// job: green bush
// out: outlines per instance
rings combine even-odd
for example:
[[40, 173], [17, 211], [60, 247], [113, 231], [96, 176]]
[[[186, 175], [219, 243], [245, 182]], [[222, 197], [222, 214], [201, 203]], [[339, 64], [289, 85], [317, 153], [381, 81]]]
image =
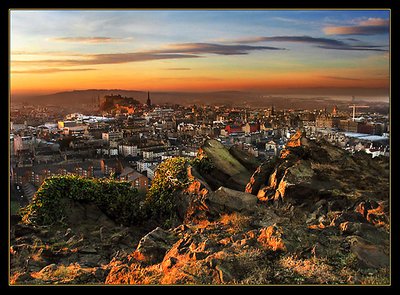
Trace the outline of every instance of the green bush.
[[140, 207], [141, 201], [139, 193], [136, 189], [131, 187], [130, 183], [126, 182], [109, 179], [97, 179], [85, 178], [75, 175], [67, 175], [65, 176], [54, 176], [46, 179], [38, 190], [30, 204], [21, 209], [22, 219], [24, 223], [45, 224], [53, 224], [59, 222], [65, 216], [64, 209], [62, 205], [62, 199], [67, 198], [77, 201], [84, 202], [94, 202], [104, 213], [117, 222], [127, 225], [142, 221], [143, 215]]
[[159, 220], [170, 220], [176, 218], [176, 204], [174, 198], [175, 191], [186, 188], [190, 181], [187, 175], [186, 164], [190, 162], [188, 159], [181, 157], [174, 157], [176, 158], [167, 159], [158, 166], [150, 188], [146, 196], [145, 204], [147, 213], [150, 218], [154, 218]]
[[203, 159], [195, 158], [191, 161], [191, 165], [196, 168], [196, 170], [200, 172], [201, 173], [208, 173], [212, 170], [215, 169], [215, 166], [209, 158], [205, 157], [201, 158]]

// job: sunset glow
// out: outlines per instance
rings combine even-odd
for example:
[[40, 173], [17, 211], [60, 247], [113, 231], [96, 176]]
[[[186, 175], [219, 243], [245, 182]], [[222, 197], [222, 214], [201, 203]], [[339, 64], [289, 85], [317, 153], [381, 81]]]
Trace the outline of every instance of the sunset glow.
[[334, 93], [337, 88], [369, 88], [378, 89], [383, 93], [388, 93], [390, 77], [389, 66], [389, 17], [390, 11], [358, 10], [305, 10], [98, 10], [11, 10], [10, 15], [10, 78], [12, 94], [24, 94], [47, 93], [76, 89], [111, 88], [160, 91], [260, 90], [271, 91], [278, 89], [299, 88], [307, 92], [308, 88], [326, 88]]

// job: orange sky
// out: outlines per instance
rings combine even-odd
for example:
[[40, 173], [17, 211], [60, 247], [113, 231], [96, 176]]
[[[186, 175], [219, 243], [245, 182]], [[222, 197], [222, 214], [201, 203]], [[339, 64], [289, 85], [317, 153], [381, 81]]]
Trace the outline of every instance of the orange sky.
[[301, 14], [296, 11], [120, 11], [31, 11], [16, 10], [11, 12], [10, 40], [11, 54], [10, 89], [12, 94], [40, 94], [79, 89], [99, 89], [114, 88], [135, 90], [166, 91], [263, 90], [268, 92], [275, 89], [300, 88], [305, 91], [309, 88], [349, 88], [349, 94], [353, 88], [389, 88], [389, 81], [388, 11], [305, 11]]

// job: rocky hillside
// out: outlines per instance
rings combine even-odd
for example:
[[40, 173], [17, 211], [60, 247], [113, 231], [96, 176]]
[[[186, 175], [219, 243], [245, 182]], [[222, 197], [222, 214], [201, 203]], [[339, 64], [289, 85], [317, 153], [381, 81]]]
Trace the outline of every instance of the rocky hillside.
[[[387, 159], [370, 157], [364, 154], [350, 154], [325, 142], [308, 140], [298, 131], [291, 139], [278, 158], [268, 163], [258, 163], [248, 155], [226, 149], [216, 141], [207, 141], [194, 161], [179, 161], [177, 165], [164, 165], [160, 171], [158, 185], [151, 190], [152, 201], [160, 194], [156, 201], [168, 200], [168, 207], [175, 212], [174, 222], [146, 222], [121, 226], [115, 222], [115, 218], [91, 202], [84, 203], [73, 201], [67, 214], [74, 214], [76, 223], [66, 217], [64, 224], [52, 225], [16, 224], [11, 227], [11, 284], [187, 284], [247, 284], [390, 284], [390, 267], [389, 164]], [[156, 188], [170, 188], [167, 192]], [[171, 182], [180, 184], [171, 188]]]

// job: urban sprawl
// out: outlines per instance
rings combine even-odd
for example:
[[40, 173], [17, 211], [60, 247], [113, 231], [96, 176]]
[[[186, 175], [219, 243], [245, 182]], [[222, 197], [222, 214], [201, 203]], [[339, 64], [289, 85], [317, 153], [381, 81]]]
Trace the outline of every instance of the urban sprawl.
[[318, 110], [306, 110], [276, 109], [272, 106], [265, 108], [230, 107], [222, 105], [186, 106], [170, 104], [153, 105], [149, 94], [145, 104], [119, 95], [109, 95], [95, 100], [91, 114], [72, 113], [60, 106], [43, 106], [23, 104], [14, 104], [10, 111], [10, 164], [11, 198], [22, 205], [29, 201], [46, 178], [55, 175], [75, 174], [85, 177], [93, 177], [97, 178], [110, 177], [131, 182], [134, 187], [145, 192], [150, 186], [158, 165], [165, 159], [178, 156], [194, 158], [206, 138], [215, 138], [228, 147], [234, 145], [264, 161], [279, 155], [288, 140], [300, 127], [309, 138], [322, 138], [351, 152], [364, 151], [373, 157], [382, 156], [389, 156], [389, 115], [371, 112], [368, 108], [354, 105], [344, 110], [340, 110], [334, 105]]

